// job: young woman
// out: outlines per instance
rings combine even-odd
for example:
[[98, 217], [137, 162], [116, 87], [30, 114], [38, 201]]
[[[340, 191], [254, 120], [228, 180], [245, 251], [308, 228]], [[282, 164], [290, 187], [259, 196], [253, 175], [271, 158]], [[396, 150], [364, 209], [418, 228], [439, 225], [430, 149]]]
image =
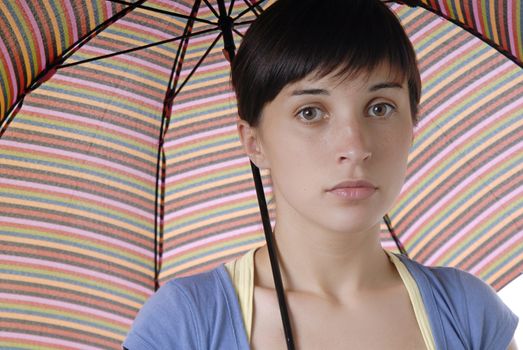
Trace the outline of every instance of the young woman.
[[[246, 153], [257, 166], [270, 171], [276, 207], [275, 238], [296, 349], [505, 349], [509, 347], [518, 320], [487, 285], [470, 275], [450, 268], [427, 268], [405, 258], [384, 252], [379, 241], [380, 221], [399, 193], [404, 179], [421, 90], [414, 50], [394, 14], [378, 0], [301, 0], [279, 0], [261, 15], [248, 31], [233, 63], [232, 80], [238, 100], [238, 130]], [[266, 246], [260, 247], [236, 261], [204, 274], [171, 281], [161, 288], [142, 308], [124, 345], [130, 349], [285, 349], [286, 345]]]

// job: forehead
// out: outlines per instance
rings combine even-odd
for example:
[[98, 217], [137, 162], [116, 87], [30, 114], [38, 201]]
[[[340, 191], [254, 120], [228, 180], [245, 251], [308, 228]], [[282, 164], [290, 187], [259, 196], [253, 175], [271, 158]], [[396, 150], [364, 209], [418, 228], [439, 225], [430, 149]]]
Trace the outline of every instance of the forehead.
[[282, 89], [278, 95], [284, 95], [289, 96], [300, 95], [305, 92], [321, 94], [321, 91], [327, 91], [335, 89], [341, 86], [346, 89], [374, 91], [382, 87], [404, 87], [406, 84], [406, 74], [387, 64], [382, 64], [375, 68], [356, 71], [348, 71], [342, 67], [326, 74], [318, 70], [311, 73], [302, 79], [289, 83]]

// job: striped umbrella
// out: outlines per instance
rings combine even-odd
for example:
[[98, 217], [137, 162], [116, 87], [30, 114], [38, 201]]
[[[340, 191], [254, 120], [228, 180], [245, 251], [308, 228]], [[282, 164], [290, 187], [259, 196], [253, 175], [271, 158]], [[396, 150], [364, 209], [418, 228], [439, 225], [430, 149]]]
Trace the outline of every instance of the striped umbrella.
[[[234, 36], [237, 43], [250, 21], [268, 4], [233, 0], [220, 7], [216, 1], [124, 0], [1, 0], [0, 5], [0, 265], [0, 348], [117, 349], [138, 309], [158, 285], [173, 277], [206, 270], [264, 242], [248, 161], [241, 153], [235, 128], [236, 106], [228, 81], [228, 63], [224, 58], [221, 32], [228, 22], [216, 19], [225, 11], [235, 20]], [[412, 258], [426, 264], [455, 266], [472, 272], [499, 290], [523, 270], [522, 195], [523, 62], [522, 11], [520, 0], [425, 0], [408, 5], [390, 4], [403, 23], [417, 51], [423, 82], [421, 117], [411, 155], [406, 185], [390, 214], [392, 225]], [[396, 249], [384, 226], [383, 246]], [[267, 195], [270, 201], [271, 188], [265, 175]]]

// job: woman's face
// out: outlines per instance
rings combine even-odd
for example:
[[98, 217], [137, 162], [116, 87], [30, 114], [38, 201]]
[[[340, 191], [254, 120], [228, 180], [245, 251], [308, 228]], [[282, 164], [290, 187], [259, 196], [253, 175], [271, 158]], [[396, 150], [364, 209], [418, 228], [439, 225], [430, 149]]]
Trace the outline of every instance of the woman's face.
[[407, 158], [413, 135], [408, 89], [404, 81], [395, 80], [388, 66], [381, 66], [370, 73], [343, 79], [333, 74], [319, 78], [312, 75], [300, 81], [287, 85], [274, 100], [264, 107], [259, 125], [255, 129], [240, 121], [239, 128], [243, 143], [252, 160], [260, 167], [270, 170], [276, 202], [277, 222], [282, 219], [302, 225], [340, 232], [360, 232], [376, 227], [399, 193], [403, 183], [406, 170]]

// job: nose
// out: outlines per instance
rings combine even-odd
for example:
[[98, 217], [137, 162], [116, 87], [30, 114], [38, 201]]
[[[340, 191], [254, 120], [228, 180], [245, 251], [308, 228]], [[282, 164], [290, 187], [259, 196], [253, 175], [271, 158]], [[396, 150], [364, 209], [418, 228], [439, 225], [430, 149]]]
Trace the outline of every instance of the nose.
[[336, 156], [339, 163], [347, 162], [363, 162], [368, 160], [373, 156], [366, 142], [366, 138], [361, 126], [357, 122], [338, 128], [338, 148]]

